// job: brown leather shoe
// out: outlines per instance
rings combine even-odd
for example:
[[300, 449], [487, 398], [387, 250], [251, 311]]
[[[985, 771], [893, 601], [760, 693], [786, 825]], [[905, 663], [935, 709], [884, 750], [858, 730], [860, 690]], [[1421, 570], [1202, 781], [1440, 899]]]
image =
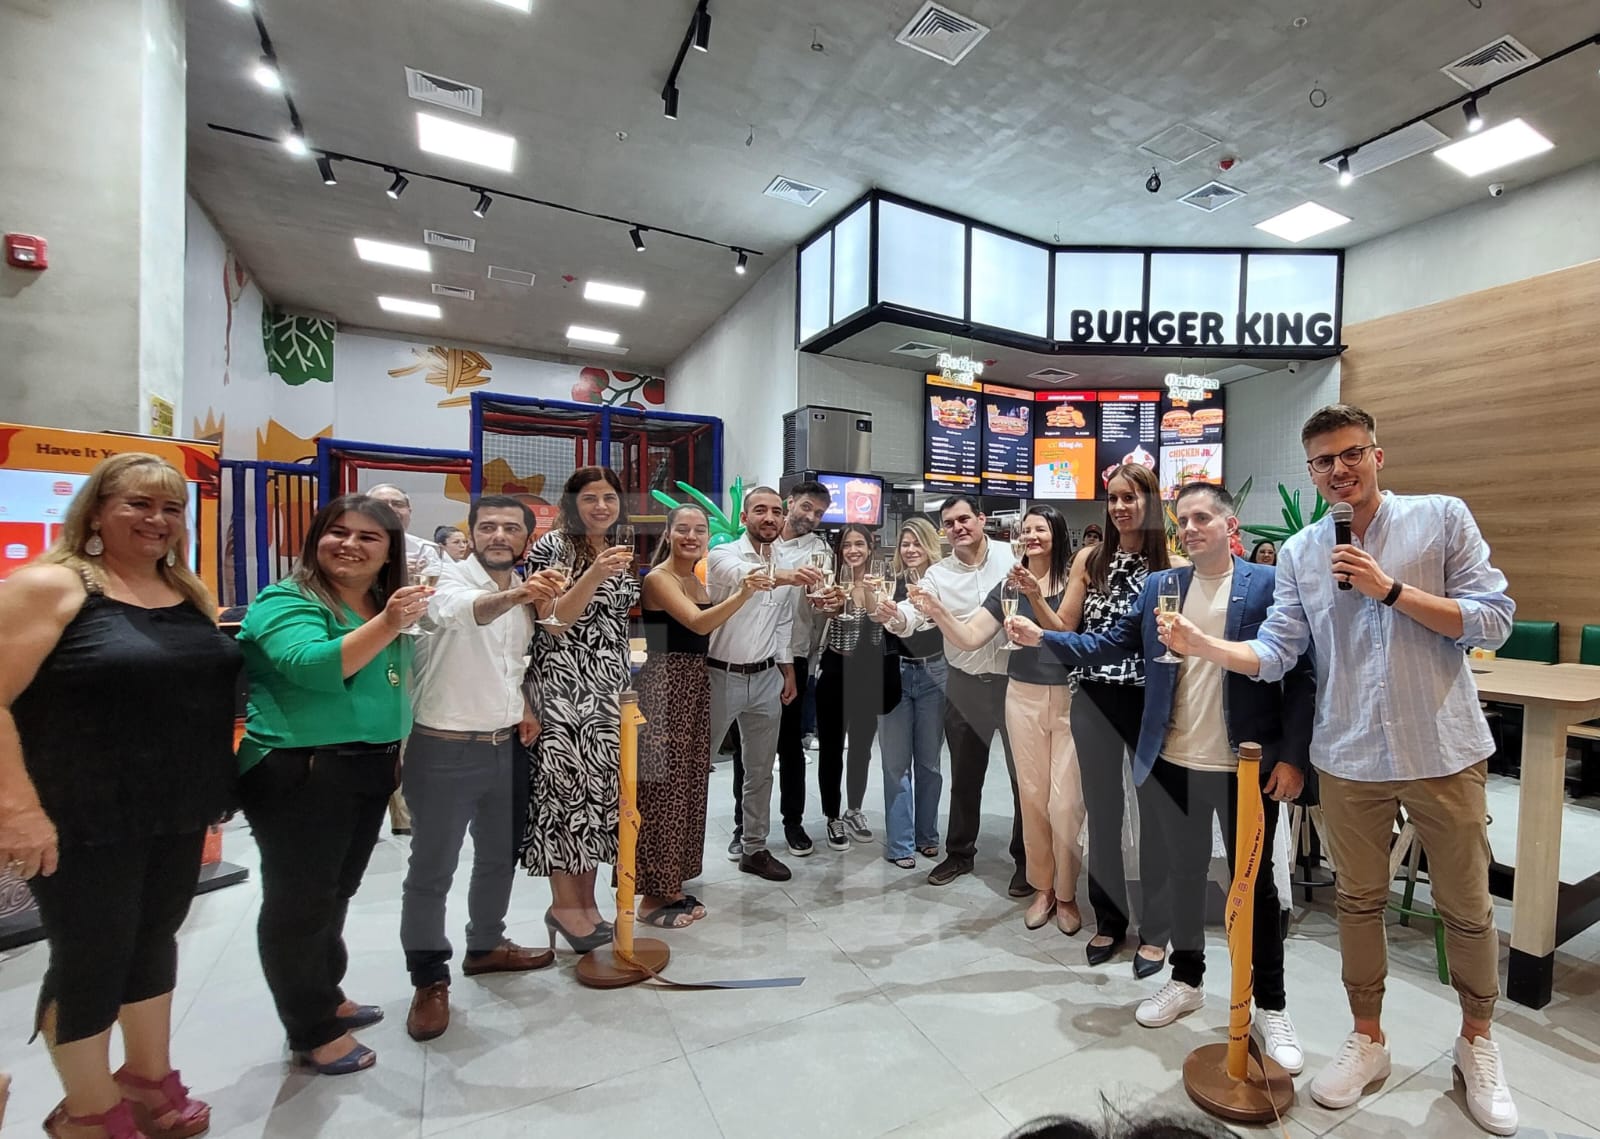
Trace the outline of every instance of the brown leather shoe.
[[420, 1042], [437, 1038], [447, 1030], [450, 1018], [449, 997], [449, 981], [443, 981], [416, 988], [406, 1022], [407, 1033], [415, 1040]]
[[551, 950], [535, 950], [523, 947], [505, 938], [495, 949], [483, 954], [470, 953], [465, 956], [462, 967], [463, 973], [469, 976], [489, 973], [530, 971], [545, 968], [554, 963], [555, 955]]

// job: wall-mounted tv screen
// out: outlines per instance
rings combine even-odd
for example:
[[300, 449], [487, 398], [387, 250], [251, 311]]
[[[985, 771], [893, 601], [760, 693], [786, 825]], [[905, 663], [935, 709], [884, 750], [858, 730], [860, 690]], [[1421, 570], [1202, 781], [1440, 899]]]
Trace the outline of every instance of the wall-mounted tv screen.
[[830, 490], [831, 502], [823, 516], [824, 525], [842, 525], [853, 522], [876, 528], [881, 525], [885, 490], [883, 478], [874, 475], [828, 472], [815, 472], [815, 478]]

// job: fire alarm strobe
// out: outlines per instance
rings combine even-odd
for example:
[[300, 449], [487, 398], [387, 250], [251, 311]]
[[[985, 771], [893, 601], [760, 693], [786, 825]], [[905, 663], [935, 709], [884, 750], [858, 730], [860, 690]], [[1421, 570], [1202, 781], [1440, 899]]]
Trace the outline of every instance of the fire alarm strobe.
[[6, 264], [23, 269], [42, 270], [48, 267], [47, 244], [44, 238], [25, 234], [7, 233], [4, 238]]

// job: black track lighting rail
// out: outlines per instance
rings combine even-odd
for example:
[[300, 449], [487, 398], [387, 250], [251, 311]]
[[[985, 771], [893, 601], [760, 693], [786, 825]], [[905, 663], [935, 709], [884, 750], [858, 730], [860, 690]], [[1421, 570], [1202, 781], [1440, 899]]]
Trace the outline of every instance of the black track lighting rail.
[[1575, 42], [1495, 82], [1465, 93], [1378, 133], [1357, 143], [1340, 149], [1318, 160], [1318, 165], [1325, 165], [1341, 158], [1348, 158], [1361, 149], [1409, 127], [1458, 106], [1477, 101], [1499, 87], [1517, 80], [1588, 46], [1600, 44], [1600, 32]]
[[[708, 8], [709, 0], [698, 0], [665, 83], [661, 91], [666, 117], [676, 120], [678, 109], [678, 97], [677, 82], [683, 65], [692, 46], [698, 46], [701, 51], [708, 50], [710, 19]], [[698, 42], [704, 46], [697, 45], [697, 35], [706, 37]]]
[[[395, 176], [401, 176], [409, 180], [420, 179], [460, 188], [474, 194], [508, 199], [618, 225], [646, 233], [662, 234], [728, 251], [735, 254], [746, 253], [755, 256], [763, 256], [763, 251], [665, 227], [647, 225], [628, 218], [596, 212], [487, 185], [481, 182], [472, 182], [410, 168], [393, 163], [309, 145], [309, 155], [333, 162], [346, 162], [367, 167]], [[215, 123], [207, 123], [208, 128], [223, 134], [276, 145], [281, 145], [281, 139], [257, 132]]]

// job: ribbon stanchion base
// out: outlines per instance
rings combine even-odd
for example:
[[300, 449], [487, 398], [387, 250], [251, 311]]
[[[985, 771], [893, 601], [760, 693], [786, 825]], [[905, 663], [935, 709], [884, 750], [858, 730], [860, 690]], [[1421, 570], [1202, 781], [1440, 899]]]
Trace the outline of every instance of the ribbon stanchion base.
[[1192, 1101], [1205, 1112], [1230, 1121], [1246, 1123], [1261, 1123], [1283, 1118], [1296, 1099], [1292, 1076], [1276, 1062], [1261, 1053], [1253, 1042], [1249, 1052], [1247, 1074], [1244, 1080], [1235, 1080], [1227, 1071], [1228, 1043], [1220, 1042], [1199, 1047], [1190, 1053], [1183, 1066], [1184, 1086]]
[[670, 958], [670, 949], [664, 941], [650, 938], [635, 938], [632, 960], [626, 960], [617, 954], [615, 944], [603, 946], [581, 957], [577, 966], [577, 979], [585, 986], [600, 989], [615, 989], [643, 982], [666, 967]]

